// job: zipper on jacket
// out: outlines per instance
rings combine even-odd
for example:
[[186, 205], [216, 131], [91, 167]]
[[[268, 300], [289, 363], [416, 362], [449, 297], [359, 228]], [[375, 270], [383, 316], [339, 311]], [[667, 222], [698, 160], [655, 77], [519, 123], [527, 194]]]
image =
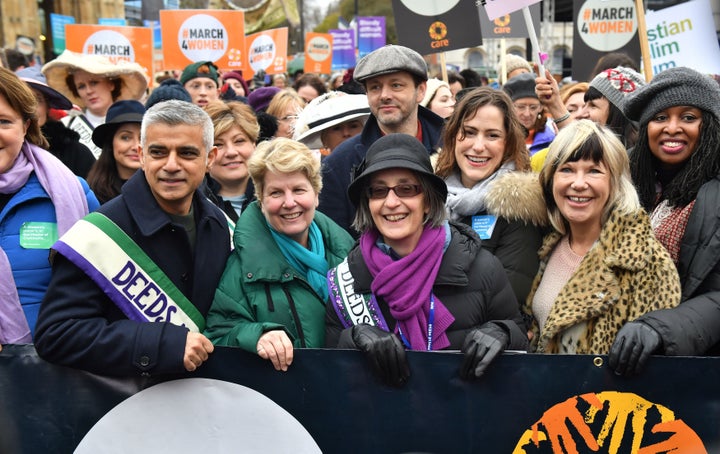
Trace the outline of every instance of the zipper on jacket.
[[298, 335], [302, 348], [306, 348], [306, 343], [304, 333], [297, 311], [294, 301], [287, 288], [283, 283], [282, 287], [287, 299], [298, 331]]
[[264, 286], [266, 297], [269, 312], [274, 312], [274, 304], [271, 293], [269, 284], [265, 282]]

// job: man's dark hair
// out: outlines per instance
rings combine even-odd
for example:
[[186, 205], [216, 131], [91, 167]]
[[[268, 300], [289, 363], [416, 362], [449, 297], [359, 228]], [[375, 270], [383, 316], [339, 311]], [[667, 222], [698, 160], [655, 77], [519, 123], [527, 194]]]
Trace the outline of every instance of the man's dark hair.
[[9, 69], [14, 72], [25, 67], [30, 66], [30, 59], [26, 55], [19, 51], [15, 49], [9, 48], [5, 48], [5, 54]]

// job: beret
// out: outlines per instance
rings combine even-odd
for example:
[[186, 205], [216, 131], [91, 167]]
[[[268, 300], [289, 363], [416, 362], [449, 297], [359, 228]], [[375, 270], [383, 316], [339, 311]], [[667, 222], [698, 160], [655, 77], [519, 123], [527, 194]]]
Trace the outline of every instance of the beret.
[[626, 98], [624, 110], [625, 114], [631, 120], [638, 121], [642, 124], [647, 124], [654, 115], [667, 108], [675, 106], [692, 106], [708, 112], [720, 121], [720, 85], [712, 78], [687, 67], [675, 67], [663, 71], [658, 74], [645, 86], [637, 90]]

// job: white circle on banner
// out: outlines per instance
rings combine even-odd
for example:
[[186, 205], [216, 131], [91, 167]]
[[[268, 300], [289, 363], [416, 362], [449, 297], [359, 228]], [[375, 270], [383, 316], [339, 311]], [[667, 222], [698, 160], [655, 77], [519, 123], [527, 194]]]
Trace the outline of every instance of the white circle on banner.
[[435, 16], [443, 14], [449, 11], [457, 5], [461, 0], [445, 0], [441, 1], [433, 0], [400, 0], [405, 7], [417, 14], [425, 16]]
[[101, 55], [107, 58], [113, 63], [124, 62], [135, 62], [135, 55], [133, 46], [127, 37], [117, 31], [109, 30], [101, 30], [90, 35], [85, 42], [83, 46], [83, 54]]
[[254, 72], [258, 72], [260, 70], [264, 70], [272, 64], [276, 55], [277, 47], [273, 39], [267, 35], [259, 35], [252, 42], [248, 50], [249, 63]]
[[320, 62], [325, 60], [331, 57], [331, 43], [324, 37], [320, 36], [316, 36], [309, 41], [307, 45], [307, 51], [310, 58], [315, 61]]
[[184, 56], [193, 62], [202, 61], [218, 61], [226, 52], [229, 44], [228, 33], [223, 24], [216, 18], [212, 16], [204, 14], [197, 14], [187, 19], [180, 27], [178, 33], [178, 44]]
[[636, 9], [633, 0], [587, 0], [580, 8], [576, 19], [577, 29], [580, 37], [586, 45], [595, 50], [604, 52], [617, 50], [626, 45], [636, 34], [638, 26]]
[[211, 379], [190, 378], [160, 383], [131, 396], [112, 409], [95, 424], [82, 439], [74, 452], [76, 454], [94, 454], [100, 452], [111, 452], [116, 454], [157, 453], [190, 454], [208, 452], [215, 454], [234, 454], [239, 452], [251, 454], [282, 454], [289, 453], [320, 454], [321, 450], [308, 431], [294, 416], [269, 398], [257, 391], [238, 384]]

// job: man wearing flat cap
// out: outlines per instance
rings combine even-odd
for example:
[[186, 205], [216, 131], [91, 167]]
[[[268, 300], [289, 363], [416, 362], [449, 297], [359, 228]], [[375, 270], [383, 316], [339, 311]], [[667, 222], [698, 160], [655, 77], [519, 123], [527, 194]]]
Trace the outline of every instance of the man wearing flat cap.
[[397, 45], [386, 45], [361, 58], [354, 71], [354, 79], [365, 86], [371, 114], [361, 133], [343, 142], [323, 162], [323, 191], [321, 192], [319, 210], [331, 218], [342, 227], [356, 237], [359, 235], [351, 227], [355, 214], [355, 208], [350, 201], [347, 194], [352, 169], [361, 163], [370, 145], [383, 136], [392, 133], [404, 133], [415, 137], [422, 142], [430, 155], [440, 143], [443, 120], [434, 113], [420, 105], [426, 92], [427, 66], [421, 55], [409, 48]]

